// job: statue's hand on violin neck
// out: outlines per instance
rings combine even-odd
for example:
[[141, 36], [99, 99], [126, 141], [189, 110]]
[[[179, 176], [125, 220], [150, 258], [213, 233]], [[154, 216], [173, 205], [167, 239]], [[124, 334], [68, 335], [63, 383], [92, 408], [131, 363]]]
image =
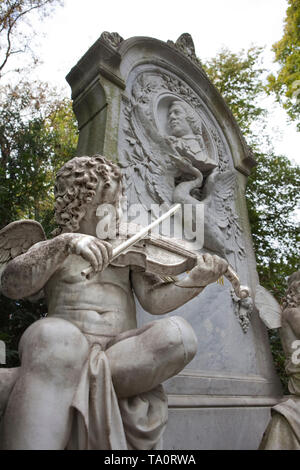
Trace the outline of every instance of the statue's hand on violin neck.
[[184, 280], [184, 284], [183, 287], [204, 287], [208, 285], [217, 281], [221, 276], [225, 274], [228, 268], [228, 262], [216, 255], [205, 254], [203, 255], [199, 255], [197, 265], [192, 269]]

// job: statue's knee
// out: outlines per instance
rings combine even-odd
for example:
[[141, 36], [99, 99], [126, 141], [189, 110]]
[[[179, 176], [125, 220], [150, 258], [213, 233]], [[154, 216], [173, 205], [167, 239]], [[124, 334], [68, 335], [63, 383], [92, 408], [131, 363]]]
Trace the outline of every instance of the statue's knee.
[[197, 351], [197, 338], [193, 329], [189, 323], [183, 318], [178, 316], [173, 316], [168, 318], [171, 324], [175, 325], [179, 332], [180, 341], [184, 348], [185, 354], [185, 364], [188, 364], [194, 357]]
[[62, 319], [50, 318], [46, 318], [33, 323], [25, 332], [20, 343], [20, 354], [22, 365], [41, 372], [50, 370], [53, 374], [56, 371], [68, 370], [72, 376], [72, 371], [76, 370], [81, 367], [88, 354], [88, 344], [86, 339], [79, 329], [74, 325]]

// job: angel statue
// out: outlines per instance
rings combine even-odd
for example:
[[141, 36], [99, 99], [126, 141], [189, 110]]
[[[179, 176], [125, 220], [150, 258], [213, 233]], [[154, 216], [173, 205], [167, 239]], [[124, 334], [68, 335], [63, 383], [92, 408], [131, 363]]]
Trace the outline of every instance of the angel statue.
[[[272, 315], [268, 312], [268, 327], [273, 328], [281, 326], [280, 331], [281, 341], [286, 358], [285, 365], [285, 370], [288, 377], [288, 388], [291, 395], [288, 396], [282, 401], [271, 409], [272, 417], [268, 426], [265, 432], [260, 446], [260, 450], [300, 450], [300, 269], [289, 277], [286, 295], [283, 301], [283, 309], [281, 313], [281, 325], [279, 325], [276, 317], [277, 309], [272, 307]], [[266, 308], [262, 304], [261, 309]]]
[[[0, 405], [1, 419], [0, 448], [6, 449], [161, 449], [161, 438], [167, 422], [167, 400], [161, 383], [181, 371], [193, 358], [196, 352], [197, 340], [192, 327], [180, 316], [171, 316], [137, 327], [134, 293], [145, 310], [154, 315], [163, 315], [179, 307], [195, 297], [208, 285], [225, 273], [228, 263], [216, 256], [197, 256], [197, 264], [179, 281], [167, 282], [149, 270], [136, 267], [135, 263], [113, 263], [113, 245], [119, 243], [118, 236], [115, 240], [99, 238], [97, 227], [102, 218], [97, 209], [107, 203], [116, 209], [117, 227], [121, 227], [121, 214], [120, 203], [122, 191], [121, 172], [117, 166], [99, 155], [91, 157], [76, 157], [65, 164], [57, 174], [55, 189], [55, 212], [59, 230], [54, 238], [47, 240], [40, 225], [32, 220], [15, 222], [0, 230], [1, 292], [10, 299], [23, 299], [43, 293], [48, 307], [48, 316], [35, 322], [23, 334], [19, 346], [21, 366], [15, 369], [0, 369]], [[90, 276], [81, 275], [88, 269], [92, 271]]]

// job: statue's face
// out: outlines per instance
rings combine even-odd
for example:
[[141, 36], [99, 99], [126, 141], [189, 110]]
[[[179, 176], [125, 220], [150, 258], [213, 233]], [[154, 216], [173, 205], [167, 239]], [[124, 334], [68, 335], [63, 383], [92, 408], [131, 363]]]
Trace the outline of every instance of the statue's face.
[[91, 202], [87, 204], [86, 209], [85, 215], [83, 220], [88, 220], [92, 222], [90, 223], [97, 224], [99, 221], [99, 215], [102, 214], [101, 218], [104, 214], [107, 207], [111, 206], [111, 211], [112, 216], [116, 213], [118, 217], [121, 215], [120, 208], [120, 198], [122, 193], [121, 186], [121, 182], [112, 178], [110, 180], [110, 185], [107, 189], [103, 187], [104, 183], [101, 177], [95, 190], [95, 194]]
[[112, 178], [110, 181], [110, 184], [109, 188], [105, 188], [105, 190], [103, 190], [103, 184], [102, 180], [100, 181], [99, 182], [96, 189], [96, 193], [93, 199], [93, 205], [97, 206], [105, 203], [106, 204], [110, 204], [115, 205], [118, 203], [120, 195], [121, 195], [121, 185], [120, 181], [118, 181]]
[[187, 116], [186, 112], [182, 106], [178, 103], [175, 103], [170, 106], [168, 114], [168, 124], [171, 131], [171, 135], [178, 137], [182, 137], [189, 134], [193, 133], [189, 124], [187, 120]]
[[105, 197], [105, 202], [107, 202], [115, 205], [116, 204], [119, 202], [121, 188], [121, 184], [120, 181], [114, 180], [112, 180], [111, 183], [110, 188], [106, 190]]

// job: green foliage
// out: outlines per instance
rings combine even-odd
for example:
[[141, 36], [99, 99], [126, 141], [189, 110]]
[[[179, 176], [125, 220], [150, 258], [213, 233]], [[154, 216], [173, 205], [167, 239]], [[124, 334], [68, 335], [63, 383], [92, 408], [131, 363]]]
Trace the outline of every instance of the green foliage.
[[4, 341], [6, 345], [6, 362], [5, 367], [15, 367], [19, 365], [18, 345], [23, 332], [35, 321], [44, 316], [47, 312], [47, 308], [43, 300], [36, 303], [32, 303], [28, 301], [16, 301], [9, 299], [2, 295], [0, 295], [0, 340]]
[[[275, 54], [275, 61], [279, 64], [280, 68], [276, 75], [270, 73], [268, 80], [267, 90], [275, 93], [278, 102], [280, 102], [287, 111], [290, 118], [295, 121], [299, 121], [300, 115], [300, 4], [299, 0], [288, 0], [288, 7], [285, 20], [284, 33], [282, 39], [273, 45], [273, 50]], [[300, 121], [297, 125], [300, 132]]]
[[206, 73], [225, 99], [236, 119], [245, 137], [248, 137], [253, 134], [252, 125], [254, 121], [258, 121], [262, 122], [261, 118], [266, 114], [265, 109], [259, 106], [260, 99], [264, 94], [264, 87], [261, 76], [264, 71], [260, 63], [263, 48], [257, 47], [251, 47], [248, 51], [242, 50], [237, 54], [232, 52], [225, 48], [220, 51], [215, 57], [202, 64]]
[[[77, 144], [77, 125], [72, 109], [71, 102], [67, 99], [57, 99], [57, 93], [46, 84], [25, 82], [13, 87], [9, 86], [1, 87], [2, 105], [0, 112], [0, 228], [15, 220], [26, 218], [31, 218], [40, 222], [43, 226], [47, 235], [55, 228], [53, 206], [54, 201], [53, 190], [53, 183], [56, 171], [67, 161], [74, 156]], [[22, 334], [31, 323], [45, 314], [47, 310], [43, 301], [33, 304], [28, 301], [16, 301], [8, 299], [0, 294], [0, 336], [5, 340], [7, 348], [7, 362], [6, 367], [12, 367], [18, 365], [17, 345]]]
[[248, 180], [247, 197], [248, 210], [257, 262], [257, 267], [260, 278], [260, 283], [271, 292], [280, 301], [284, 294], [286, 287], [286, 280], [288, 276], [297, 270], [299, 257], [298, 249], [299, 235], [294, 214], [299, 202], [299, 195], [300, 167], [293, 166], [287, 158], [282, 156], [277, 156], [271, 151], [265, 154], [256, 152], [257, 165]]
[[[0, 0], [0, 79], [9, 71], [18, 72], [17, 79], [18, 85], [0, 86], [0, 228], [15, 220], [32, 217], [42, 223], [48, 237], [54, 228], [53, 205], [53, 179], [58, 167], [74, 156], [77, 143], [77, 125], [72, 110], [71, 102], [67, 99], [58, 99], [59, 94], [46, 83], [30, 82], [23, 79], [39, 61], [32, 48], [36, 34], [34, 26], [35, 13], [42, 20], [51, 13], [54, 7], [63, 3], [62, 0]], [[28, 301], [14, 301], [0, 295], [0, 338], [6, 342], [7, 350], [7, 367], [17, 366], [19, 362], [17, 351], [18, 342], [24, 330], [34, 321], [46, 313], [46, 308], [43, 302], [33, 304]], [[22, 53], [22, 59], [14, 69], [14, 58]]]
[[275, 368], [281, 381], [284, 396], [289, 394], [288, 385], [288, 378], [285, 371], [285, 364], [286, 358], [284, 353], [282, 347], [279, 331], [278, 329], [273, 330], [268, 330], [269, 340]]
[[14, 220], [22, 218], [33, 218], [40, 222], [47, 221], [46, 225], [51, 225], [49, 215], [53, 210], [53, 182], [56, 171], [63, 163], [74, 156], [77, 142], [77, 128], [70, 101], [66, 99], [60, 100], [56, 98], [55, 90], [49, 90], [48, 84], [38, 83], [31, 84], [26, 82], [13, 87], [9, 86], [1, 87], [2, 107], [0, 111], [0, 223], [2, 227]]

